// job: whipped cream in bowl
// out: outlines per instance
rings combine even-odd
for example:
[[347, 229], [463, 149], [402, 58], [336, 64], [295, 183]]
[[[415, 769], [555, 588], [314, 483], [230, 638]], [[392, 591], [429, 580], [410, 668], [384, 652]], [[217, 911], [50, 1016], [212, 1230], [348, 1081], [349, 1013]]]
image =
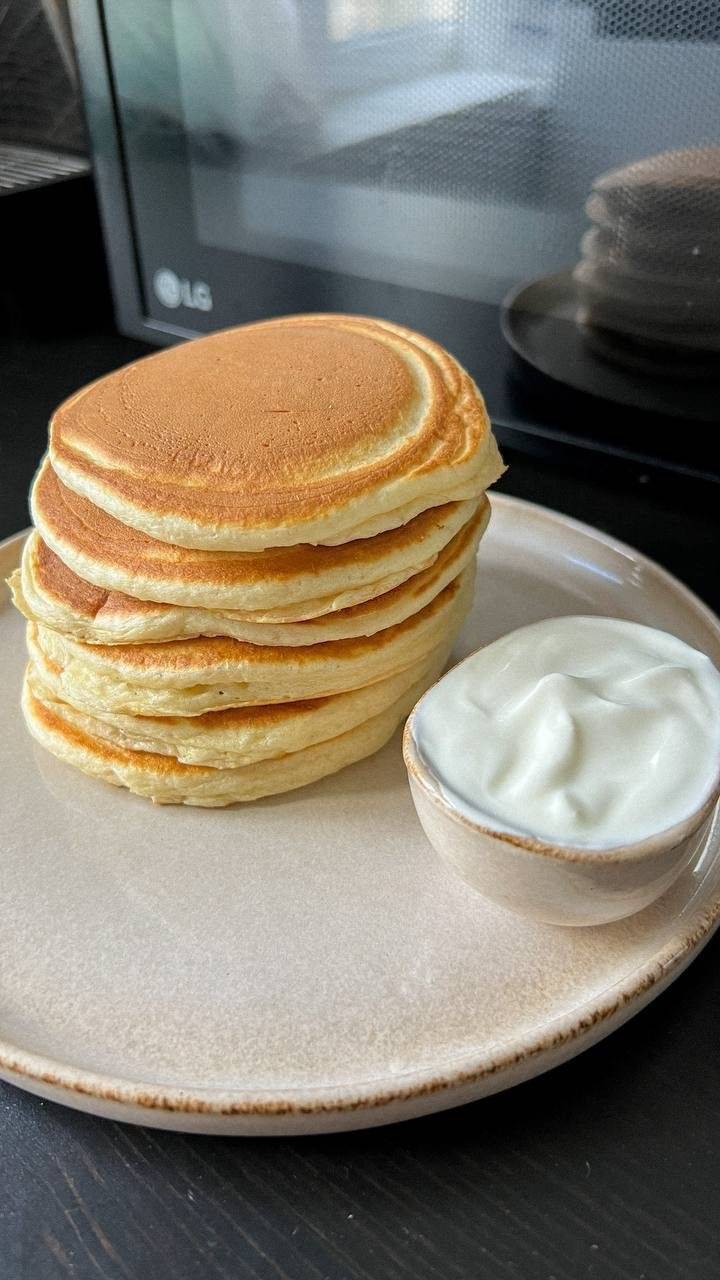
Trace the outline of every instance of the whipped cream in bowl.
[[585, 616], [554, 618], [514, 631], [462, 661], [423, 696], [406, 724], [404, 754], [418, 816], [433, 846], [469, 883], [503, 906], [557, 924], [596, 924], [631, 914], [657, 898], [700, 851], [720, 790], [720, 675], [708, 657], [671, 634], [621, 619]]

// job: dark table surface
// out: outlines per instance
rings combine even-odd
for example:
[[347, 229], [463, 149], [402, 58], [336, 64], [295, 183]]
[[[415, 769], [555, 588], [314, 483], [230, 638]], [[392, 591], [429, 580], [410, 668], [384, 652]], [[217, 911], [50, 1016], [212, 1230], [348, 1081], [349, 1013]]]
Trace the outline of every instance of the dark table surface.
[[[720, 1092], [718, 943], [712, 941], [686, 973], [652, 1005], [611, 1037], [553, 1073], [467, 1108], [395, 1127], [356, 1134], [289, 1140], [244, 1140], [179, 1136], [89, 1118], [0, 1084], [0, 1280], [152, 1280], [233, 1280], [240, 1278], [406, 1280], [512, 1277], [522, 1280], [710, 1280], [720, 1274]], [[500, 431], [510, 468], [501, 488], [587, 520], [636, 545], [675, 572], [717, 609], [719, 605], [717, 485], [626, 462], [607, 464], [593, 454], [531, 456], [518, 449], [516, 436]], [[27, 525], [26, 489], [44, 444], [48, 413], [64, 394], [145, 349], [107, 330], [60, 339], [0, 338], [0, 383], [3, 421], [0, 448], [0, 537]]]

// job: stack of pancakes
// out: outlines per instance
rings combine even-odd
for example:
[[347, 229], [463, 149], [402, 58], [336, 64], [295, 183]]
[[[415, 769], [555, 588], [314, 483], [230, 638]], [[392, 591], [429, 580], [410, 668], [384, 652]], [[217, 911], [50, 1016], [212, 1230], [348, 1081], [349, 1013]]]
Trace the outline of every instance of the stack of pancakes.
[[11, 584], [16, 604], [29, 621], [23, 709], [30, 731], [49, 751], [89, 773], [162, 802], [221, 805], [288, 790], [340, 769], [378, 749], [441, 669], [472, 598], [476, 548], [490, 515], [484, 491], [503, 471], [481, 397], [470, 377], [441, 347], [416, 333], [385, 322], [337, 314], [290, 317], [222, 332], [141, 360], [91, 384], [62, 405], [51, 420], [49, 450], [32, 487], [33, 530]]
[[574, 270], [579, 302], [579, 319], [589, 343], [602, 354], [627, 366], [651, 372], [717, 374], [720, 345], [720, 147], [697, 147], [657, 154], [613, 170], [596, 179], [585, 209], [593, 225], [582, 240], [582, 260]]

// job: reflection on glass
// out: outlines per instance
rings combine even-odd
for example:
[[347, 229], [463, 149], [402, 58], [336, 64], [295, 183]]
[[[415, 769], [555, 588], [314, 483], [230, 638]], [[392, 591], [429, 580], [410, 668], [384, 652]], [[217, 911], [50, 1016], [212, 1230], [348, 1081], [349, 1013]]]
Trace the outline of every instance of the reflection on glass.
[[194, 215], [198, 239], [209, 245], [496, 303], [516, 282], [573, 266], [587, 224], [583, 206], [596, 175], [653, 152], [708, 143], [717, 129], [718, 44], [705, 38], [716, 0], [695, 0], [683, 9], [682, 39], [673, 40], [647, 0], [608, 3], [603, 0], [301, 0], [171, 0], [185, 123], [190, 142]]
[[459, 0], [327, 0], [327, 30], [331, 40], [345, 40], [357, 35], [373, 33], [407, 27], [419, 22], [430, 22], [458, 18], [462, 6]]

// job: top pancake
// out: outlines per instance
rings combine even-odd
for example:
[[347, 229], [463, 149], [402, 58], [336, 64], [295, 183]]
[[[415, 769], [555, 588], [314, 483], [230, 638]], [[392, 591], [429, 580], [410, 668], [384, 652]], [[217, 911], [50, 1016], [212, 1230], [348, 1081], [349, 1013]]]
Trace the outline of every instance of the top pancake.
[[626, 190], [653, 194], [659, 190], [693, 191], [712, 189], [720, 192], [720, 146], [707, 146], [670, 150], [650, 155], [611, 170], [597, 177], [593, 183], [593, 190], [609, 193]]
[[397, 527], [425, 509], [451, 501], [477, 497], [503, 470], [482, 399], [470, 377], [442, 347], [423, 336], [384, 321], [341, 315], [309, 315], [283, 318], [217, 333], [137, 361], [86, 387], [60, 406], [50, 424], [50, 454], [54, 470], [66, 485], [124, 523], [167, 543], [199, 549], [251, 551], [307, 543], [332, 545]]

